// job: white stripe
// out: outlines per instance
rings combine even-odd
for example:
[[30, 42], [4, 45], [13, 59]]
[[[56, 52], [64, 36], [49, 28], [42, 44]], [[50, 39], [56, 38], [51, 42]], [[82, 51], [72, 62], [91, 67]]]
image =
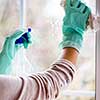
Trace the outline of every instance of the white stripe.
[[68, 77], [71, 82], [72, 78], [68, 72], [69, 71], [66, 72], [60, 67], [57, 65], [56, 65], [58, 69], [62, 71], [67, 74]]
[[[59, 60], [52, 64], [56, 64], [56, 63], [59, 64], [59, 63], [64, 63], [67, 64], [68, 67], [70, 68], [70, 67], [73, 68], [71, 70], [73, 69], [75, 73], [76, 72], [76, 69], [75, 69], [76, 67], [73, 64], [69, 63], [67, 60], [65, 61], [65, 60]], [[71, 66], [69, 67], [69, 66]]]
[[62, 60], [57, 60], [63, 62], [64, 62], [68, 64], [70, 66], [75, 70], [77, 70], [75, 65], [70, 61], [66, 59], [60, 59]]
[[[54, 64], [54, 65], [59, 64], [69, 69], [68, 70], [71, 70], [72, 74], [74, 74], [75, 72], [73, 72], [74, 69], [73, 68], [72, 69], [69, 67], [69, 65], [65, 64], [63, 62], [59, 62]], [[73, 70], [72, 70], [73, 69]]]

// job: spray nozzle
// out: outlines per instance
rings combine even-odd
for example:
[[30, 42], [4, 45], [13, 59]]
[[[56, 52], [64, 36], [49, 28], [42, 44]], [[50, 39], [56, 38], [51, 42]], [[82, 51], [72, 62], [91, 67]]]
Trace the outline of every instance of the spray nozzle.
[[31, 42], [29, 40], [29, 36], [27, 35], [31, 32], [31, 28], [28, 28], [28, 31], [23, 34], [20, 38], [16, 40], [15, 44], [21, 44], [25, 42], [23, 41], [27, 41], [27, 43]]

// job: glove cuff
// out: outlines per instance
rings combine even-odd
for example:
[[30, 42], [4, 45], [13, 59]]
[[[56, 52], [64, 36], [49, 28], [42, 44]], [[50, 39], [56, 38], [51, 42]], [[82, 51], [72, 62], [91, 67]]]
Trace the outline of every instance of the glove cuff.
[[63, 35], [63, 40], [60, 44], [60, 48], [63, 48], [70, 47], [74, 48], [79, 52], [82, 46], [83, 38], [83, 36], [78, 33], [65, 33], [68, 35], [64, 36]]

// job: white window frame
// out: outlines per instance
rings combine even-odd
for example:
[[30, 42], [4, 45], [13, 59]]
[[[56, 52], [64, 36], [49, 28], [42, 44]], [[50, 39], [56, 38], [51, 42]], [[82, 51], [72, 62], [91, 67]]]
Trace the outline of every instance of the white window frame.
[[[85, 90], [87, 91], [83, 90], [85, 91], [81, 90], [65, 90], [64, 92], [63, 90], [63, 95], [66, 96], [86, 96], [95, 97], [95, 95], [95, 91], [89, 91]], [[26, 26], [26, 0], [20, 0], [20, 25], [22, 28]], [[99, 87], [100, 81], [99, 76], [100, 72], [99, 74], [100, 69], [99, 64], [100, 66], [100, 61], [98, 61], [100, 59], [100, 55], [98, 55], [97, 57], [97, 89], [96, 93], [97, 91], [97, 96], [96, 96], [98, 99], [96, 100], [99, 100], [100, 96], [100, 91], [99, 89], [100, 85]], [[100, 34], [97, 34], [97, 38], [98, 36], [97, 40], [97, 44], [99, 44], [100, 42]], [[97, 10], [99, 11], [99, 15], [100, 13], [99, 9], [100, 7], [99, 8], [100, 0], [97, 0], [98, 4], [97, 2]], [[99, 50], [100, 52], [100, 45], [97, 45], [97, 55]]]
[[26, 0], [20, 0], [20, 27], [23, 28], [26, 26]]
[[63, 90], [63, 95], [66, 96], [73, 96], [77, 97], [75, 96], [79, 97], [77, 96], [82, 97], [80, 96], [84, 97], [82, 96], [89, 97], [95, 97], [95, 91], [91, 91], [83, 90], [65, 90], [64, 92]]
[[[100, 43], [99, 45], [100, 41], [100, 29], [96, 34], [96, 100], [100, 100]], [[100, 0], [96, 0], [96, 5], [97, 15], [100, 16]]]

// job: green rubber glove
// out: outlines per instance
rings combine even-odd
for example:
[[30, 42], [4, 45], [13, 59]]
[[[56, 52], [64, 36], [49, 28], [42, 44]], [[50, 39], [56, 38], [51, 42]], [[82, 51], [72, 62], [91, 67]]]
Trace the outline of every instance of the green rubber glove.
[[72, 47], [79, 51], [82, 45], [83, 38], [83, 34], [87, 26], [87, 23], [89, 16], [91, 13], [90, 9], [83, 3], [81, 1], [77, 0], [73, 0], [73, 3], [72, 0], [66, 0], [65, 11], [65, 16], [63, 20], [63, 24], [62, 28], [63, 34], [63, 40], [60, 44], [61, 47], [63, 48], [68, 47]]
[[[0, 74], [9, 74], [11, 71], [11, 65], [12, 61], [16, 54], [19, 49], [23, 46], [24, 46], [24, 42], [23, 44], [15, 44], [15, 41], [21, 37], [25, 32], [25, 30], [18, 30], [14, 32], [14, 34], [9, 37], [6, 38], [3, 48], [0, 54]], [[26, 41], [25, 42], [26, 44]], [[28, 46], [28, 43], [27, 44]]]

